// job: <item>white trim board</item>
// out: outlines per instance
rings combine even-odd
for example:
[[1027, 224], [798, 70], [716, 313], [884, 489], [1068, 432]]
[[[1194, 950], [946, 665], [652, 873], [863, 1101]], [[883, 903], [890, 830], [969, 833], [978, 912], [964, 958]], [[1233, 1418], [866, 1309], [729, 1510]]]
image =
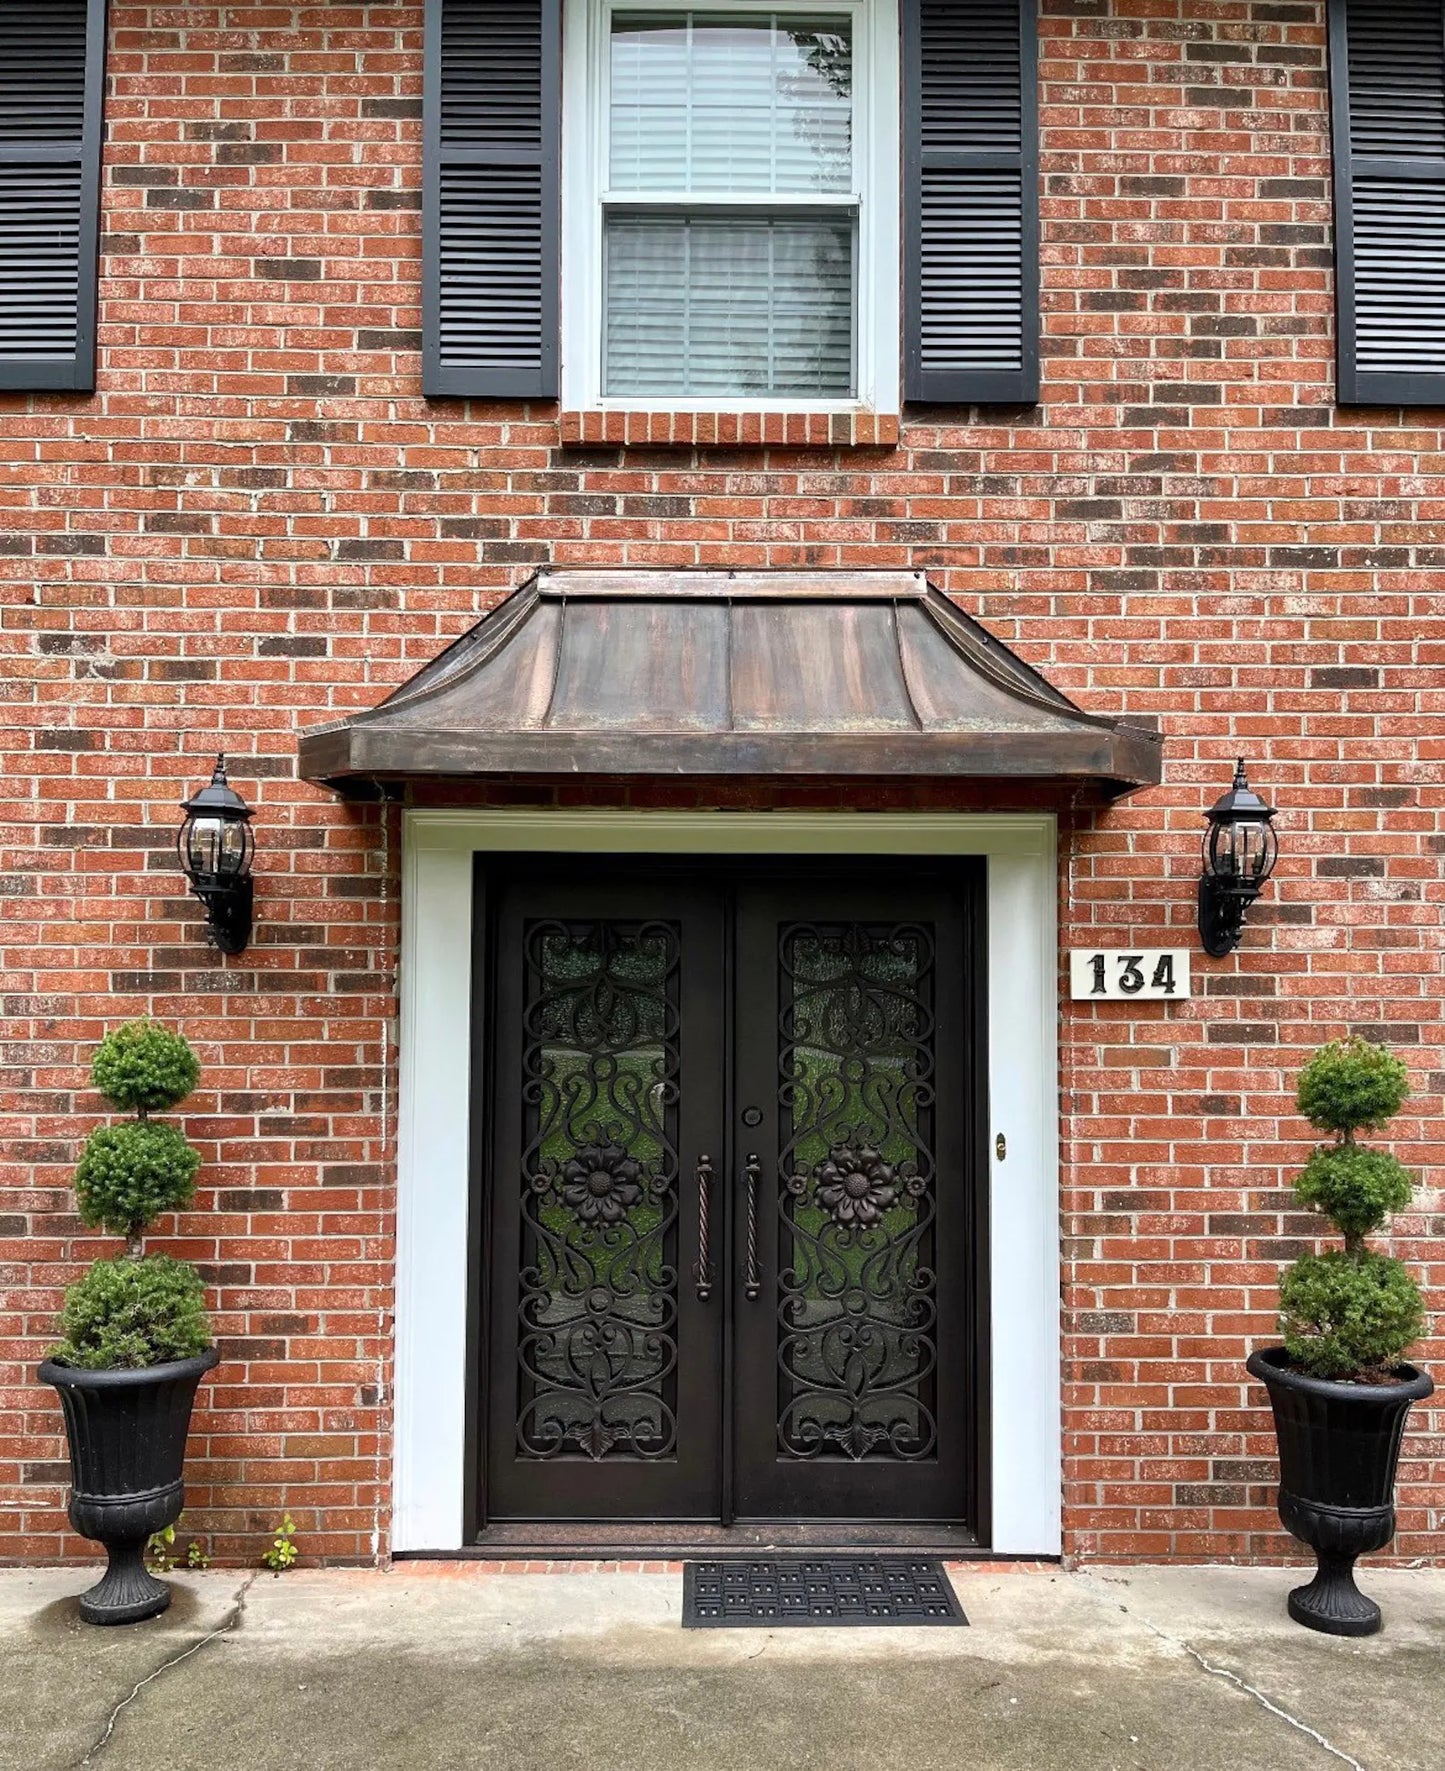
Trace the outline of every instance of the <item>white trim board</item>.
[[[1051, 814], [452, 811], [411, 810], [404, 816], [392, 1551], [462, 1549], [465, 1470], [473, 855], [482, 852], [973, 854], [988, 860], [991, 1342], [991, 1550], [1013, 1555], [1056, 1555], [1061, 1549], [1061, 1417], [1058, 1192], [1056, 828]], [[1006, 1160], [993, 1154], [998, 1132], [1007, 1140]]]

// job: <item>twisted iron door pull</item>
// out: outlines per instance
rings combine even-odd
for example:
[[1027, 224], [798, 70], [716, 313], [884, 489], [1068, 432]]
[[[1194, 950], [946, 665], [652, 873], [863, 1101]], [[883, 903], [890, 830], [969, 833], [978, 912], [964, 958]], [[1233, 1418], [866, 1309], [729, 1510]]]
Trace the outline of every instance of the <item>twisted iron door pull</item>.
[[714, 1275], [710, 1254], [710, 1233], [711, 1191], [714, 1172], [709, 1155], [700, 1154], [695, 1170], [698, 1189], [698, 1212], [697, 1259], [692, 1269], [698, 1300], [705, 1303], [709, 1300], [714, 1279]]
[[760, 1160], [756, 1153], [749, 1153], [744, 1168], [746, 1199], [746, 1243], [744, 1284], [745, 1298], [754, 1300], [760, 1295], [761, 1283], [758, 1260], [758, 1230], [757, 1221], [758, 1187], [760, 1175]]

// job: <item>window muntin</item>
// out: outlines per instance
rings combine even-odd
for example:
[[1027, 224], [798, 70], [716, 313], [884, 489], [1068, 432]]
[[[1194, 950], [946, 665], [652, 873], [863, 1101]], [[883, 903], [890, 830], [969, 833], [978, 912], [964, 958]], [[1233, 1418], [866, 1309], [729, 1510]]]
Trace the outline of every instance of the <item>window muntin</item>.
[[569, 0], [565, 18], [563, 239], [564, 405], [649, 409], [896, 410], [899, 348], [897, 10], [892, 0], [845, 0], [792, 8], [775, 0], [746, 0], [692, 9], [650, 0]]

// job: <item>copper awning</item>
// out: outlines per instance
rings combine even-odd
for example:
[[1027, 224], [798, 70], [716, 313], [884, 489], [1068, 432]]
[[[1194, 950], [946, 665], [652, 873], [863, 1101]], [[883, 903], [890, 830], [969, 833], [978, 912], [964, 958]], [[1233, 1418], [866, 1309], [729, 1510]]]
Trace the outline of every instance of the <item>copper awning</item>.
[[928, 584], [922, 573], [547, 570], [539, 573], [374, 709], [300, 736], [300, 774], [346, 795], [390, 783], [503, 775], [1091, 779], [1111, 797], [1161, 780], [1161, 744], [1157, 731], [1085, 713]]

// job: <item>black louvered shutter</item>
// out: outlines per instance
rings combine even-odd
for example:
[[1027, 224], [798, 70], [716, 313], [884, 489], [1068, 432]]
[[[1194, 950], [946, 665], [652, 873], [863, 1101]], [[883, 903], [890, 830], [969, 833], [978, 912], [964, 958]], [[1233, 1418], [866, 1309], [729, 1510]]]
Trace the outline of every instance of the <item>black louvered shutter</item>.
[[1038, 179], [1035, 0], [903, 0], [905, 231], [905, 398], [944, 403], [1032, 403], [1038, 394]]
[[1335, 188], [1339, 398], [1344, 403], [1395, 405], [1445, 403], [1445, 0], [1330, 0], [1330, 40]]
[[427, 0], [424, 383], [426, 394], [486, 397], [556, 397], [558, 361], [560, 0]]
[[98, 216], [106, 0], [0, 0], [0, 390], [90, 390], [94, 388]]

